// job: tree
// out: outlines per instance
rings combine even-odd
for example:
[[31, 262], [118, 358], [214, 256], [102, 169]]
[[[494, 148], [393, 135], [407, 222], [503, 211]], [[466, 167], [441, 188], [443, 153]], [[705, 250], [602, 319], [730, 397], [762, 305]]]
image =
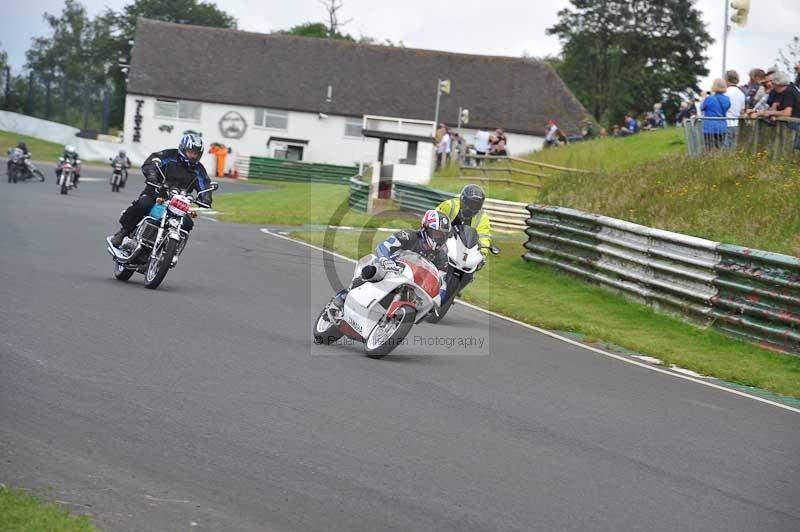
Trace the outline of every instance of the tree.
[[796, 65], [800, 63], [800, 37], [794, 36], [791, 43], [786, 46], [785, 50], [779, 50], [776, 62], [784, 65], [787, 72], [791, 73]]
[[338, 33], [330, 34], [328, 28], [325, 24], [320, 22], [316, 23], [309, 22], [303, 24], [297, 25], [285, 31], [280, 31], [276, 33], [282, 34], [299, 36], [317, 38], [328, 38], [352, 41], [355, 41], [351, 35]]
[[339, 21], [339, 12], [343, 7], [343, 2], [340, 0], [318, 0], [325, 7], [328, 17], [328, 23], [327, 28], [329, 36], [333, 37], [341, 34], [340, 28], [348, 24], [352, 19], [344, 21]]
[[560, 61], [553, 62], [562, 78], [588, 110], [603, 122], [609, 124], [618, 120], [628, 111], [639, 112], [652, 109], [653, 103], [674, 100], [688, 88], [698, 91], [697, 80], [707, 75], [705, 50], [713, 41], [706, 29], [699, 12], [693, 5], [693, 0], [570, 0], [572, 7], [559, 11], [558, 23], [546, 31], [550, 35], [557, 35], [562, 45]]

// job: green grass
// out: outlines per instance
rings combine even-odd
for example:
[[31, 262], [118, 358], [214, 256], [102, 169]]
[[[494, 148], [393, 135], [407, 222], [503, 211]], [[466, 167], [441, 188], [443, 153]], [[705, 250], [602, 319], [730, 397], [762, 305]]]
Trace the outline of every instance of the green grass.
[[[771, 352], [729, 337], [712, 329], [703, 329], [655, 311], [602, 288], [578, 282], [572, 277], [523, 261], [520, 257], [523, 250], [521, 241], [505, 244], [502, 255], [489, 258], [489, 264], [465, 291], [463, 296], [466, 300], [501, 314], [547, 329], [581, 333], [589, 341], [608, 343], [661, 359], [665, 362], [747, 386], [753, 386], [800, 399], [800, 358]], [[382, 234], [374, 235], [371, 244], [366, 238], [359, 249], [360, 233], [339, 233], [334, 244], [335, 251], [356, 258], [371, 252]], [[317, 245], [322, 245], [323, 232], [295, 232], [294, 236]]]
[[769, 159], [765, 154], [724, 153], [693, 159], [682, 154], [642, 164], [632, 169], [598, 175], [572, 175], [550, 180], [541, 191], [540, 202], [569, 207], [631, 221], [645, 225], [719, 241], [794, 255], [800, 255], [800, 168], [796, 162]]
[[[19, 141], [24, 141], [26, 144], [30, 153], [31, 153], [34, 161], [57, 162], [63, 151], [64, 145], [43, 140], [36, 138], [7, 131], [0, 130], [0, 155], [5, 157], [9, 147], [16, 146]], [[107, 161], [96, 161], [86, 160], [84, 163], [107, 164]]]
[[7, 532], [92, 532], [96, 529], [85, 514], [78, 517], [71, 516], [64, 510], [54, 505], [44, 503], [34, 497], [29, 496], [18, 490], [12, 490], [0, 485], [0, 531]]
[[401, 227], [418, 218], [412, 214], [395, 211], [384, 215], [370, 216], [350, 210], [347, 206], [349, 186], [311, 183], [272, 182], [262, 181], [272, 188], [263, 191], [231, 194], [220, 194], [215, 197], [214, 208], [222, 213], [218, 216], [219, 220], [241, 223], [291, 225], [318, 224], [325, 225], [329, 224], [362, 227]]

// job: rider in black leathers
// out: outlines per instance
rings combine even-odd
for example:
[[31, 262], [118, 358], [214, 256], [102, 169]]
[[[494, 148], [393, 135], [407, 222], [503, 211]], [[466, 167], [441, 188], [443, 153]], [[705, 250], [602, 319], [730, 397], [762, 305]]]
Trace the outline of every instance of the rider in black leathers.
[[[182, 137], [178, 149], [170, 149], [152, 153], [141, 167], [147, 182], [158, 183], [189, 192], [207, 190], [210, 186], [208, 175], [200, 160], [204, 149], [202, 140], [198, 135], [187, 134]], [[122, 227], [109, 240], [114, 247], [120, 247], [125, 236], [131, 234], [143, 217], [147, 215], [162, 191], [151, 185], [147, 185], [139, 197], [123, 212], [119, 220]], [[199, 201], [209, 207], [213, 201], [210, 190], [200, 196]], [[185, 216], [183, 228], [190, 232], [194, 225], [191, 217]]]
[[[19, 141], [17, 146], [22, 152], [24, 157], [29, 157], [29, 152], [26, 143], [23, 141]], [[11, 174], [11, 170], [12, 160], [9, 156], [7, 163], [7, 172], [9, 176]], [[9, 148], [9, 155], [13, 148]]]

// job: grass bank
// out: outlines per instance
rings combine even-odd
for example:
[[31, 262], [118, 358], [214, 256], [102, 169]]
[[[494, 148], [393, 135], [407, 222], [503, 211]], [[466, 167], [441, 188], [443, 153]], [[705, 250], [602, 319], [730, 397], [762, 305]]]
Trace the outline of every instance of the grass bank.
[[[753, 386], [800, 399], [800, 357], [777, 354], [731, 338], [711, 329], [703, 329], [662, 314], [603, 289], [578, 282], [566, 275], [521, 260], [522, 247], [521, 242], [506, 243], [500, 256], [490, 258], [489, 264], [463, 294], [464, 299], [488, 309], [542, 328], [579, 333], [589, 342], [608, 343], [661, 359], [665, 362], [747, 386]], [[359, 249], [360, 233], [339, 233], [334, 244], [335, 251], [354, 258], [368, 254], [385, 234], [372, 232], [372, 243], [364, 242]], [[292, 235], [316, 245], [323, 245], [323, 232], [299, 232]]]
[[[34, 161], [57, 162], [63, 151], [64, 145], [43, 140], [37, 138], [19, 134], [12, 132], [0, 130], [0, 156], [6, 157], [8, 148], [17, 145], [19, 141], [24, 141], [32, 155]], [[108, 161], [96, 161], [86, 160], [85, 163], [106, 165]]]
[[229, 194], [220, 194], [215, 197], [214, 208], [222, 213], [217, 217], [224, 221], [269, 225], [300, 225], [304, 224], [337, 225], [364, 227], [395, 227], [406, 226], [410, 221], [419, 218], [411, 214], [396, 211], [371, 217], [348, 209], [349, 186], [311, 183], [272, 182], [252, 180], [253, 183], [262, 182], [268, 184], [270, 188], [264, 191]]
[[4, 532], [93, 532], [97, 531], [86, 514], [76, 517], [70, 515], [60, 507], [44, 503], [38, 499], [27, 495], [21, 491], [13, 490], [0, 486], [0, 530]]

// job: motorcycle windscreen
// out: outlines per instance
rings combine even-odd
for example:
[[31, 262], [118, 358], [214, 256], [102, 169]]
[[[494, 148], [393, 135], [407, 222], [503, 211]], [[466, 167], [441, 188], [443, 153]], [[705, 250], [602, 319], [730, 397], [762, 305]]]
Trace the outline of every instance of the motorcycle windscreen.
[[436, 297], [439, 293], [440, 285], [438, 271], [435, 266], [421, 256], [414, 253], [403, 253], [397, 256], [397, 261], [405, 264], [412, 270], [414, 278], [414, 282], [419, 286], [432, 298]]
[[470, 226], [460, 225], [456, 227], [459, 234], [460, 239], [466, 248], [471, 248], [477, 245], [479, 241], [477, 231]]

